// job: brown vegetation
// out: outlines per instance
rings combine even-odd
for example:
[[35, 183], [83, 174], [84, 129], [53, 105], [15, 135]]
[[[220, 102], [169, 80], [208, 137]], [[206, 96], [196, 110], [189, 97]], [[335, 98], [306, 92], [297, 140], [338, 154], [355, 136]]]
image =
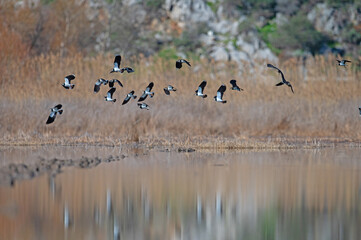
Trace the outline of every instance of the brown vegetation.
[[[253, 67], [246, 65], [243, 73], [239, 74], [237, 67], [231, 63], [215, 63], [204, 61], [192, 61], [192, 68], [185, 67], [179, 70], [174, 67], [174, 62], [156, 58], [145, 58], [141, 57], [130, 59], [124, 55], [122, 65], [131, 66], [136, 70], [131, 74], [108, 74], [112, 67], [113, 55], [110, 54], [84, 58], [81, 54], [73, 54], [67, 57], [62, 57], [58, 54], [42, 55], [35, 57], [27, 57], [17, 51], [19, 45], [14, 38], [9, 47], [14, 43], [12, 58], [1, 58], [0, 101], [0, 131], [2, 144], [7, 144], [11, 141], [21, 141], [26, 144], [33, 142], [44, 143], [92, 142], [100, 144], [104, 142], [143, 142], [148, 139], [188, 139], [191, 143], [195, 138], [212, 139], [231, 139], [235, 142], [253, 137], [263, 137], [266, 142], [275, 137], [310, 139], [323, 138], [340, 138], [354, 141], [361, 139], [361, 119], [358, 113], [358, 107], [361, 101], [360, 72], [355, 65], [348, 68], [338, 67], [334, 57], [317, 57], [307, 60], [304, 67], [298, 59], [293, 59], [278, 65], [295, 88], [295, 95], [286, 87], [274, 87], [281, 77], [275, 71], [266, 67], [265, 63], [258, 63]], [[123, 106], [121, 104], [126, 94], [134, 89], [138, 97], [150, 81], [154, 83], [155, 98], [145, 100], [150, 105], [151, 111], [140, 110], [134, 100]], [[115, 104], [103, 101], [109, 86], [103, 86], [98, 94], [93, 93], [94, 82], [101, 77], [108, 79], [117, 78], [124, 84], [124, 88], [118, 87], [114, 95], [118, 100]], [[52, 107], [59, 103], [63, 104], [64, 114], [57, 117], [54, 123], [48, 126], [44, 124]], [[224, 97], [228, 102], [224, 104], [217, 103], [212, 99], [221, 83], [228, 85]], [[61, 84], [67, 74], [76, 74], [75, 87], [72, 91], [64, 89]], [[209, 96], [205, 99], [197, 98], [194, 93], [202, 79], [209, 81], [205, 91]], [[243, 92], [230, 91], [229, 79], [236, 79]], [[170, 83], [179, 90], [166, 97], [162, 89]], [[3, 41], [0, 49], [6, 49]]]

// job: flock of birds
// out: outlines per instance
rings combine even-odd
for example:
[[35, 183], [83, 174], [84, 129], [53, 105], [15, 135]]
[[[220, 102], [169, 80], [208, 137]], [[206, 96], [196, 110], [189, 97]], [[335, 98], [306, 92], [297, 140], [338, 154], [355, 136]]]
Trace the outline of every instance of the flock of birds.
[[[99, 93], [101, 85], [108, 85], [110, 89], [108, 91], [105, 97], [105, 101], [116, 103], [116, 99], [113, 98], [113, 95], [116, 90], [115, 84], [117, 84], [123, 88], [123, 84], [117, 79], [108, 80], [100, 78], [95, 82], [94, 89], [94, 93]], [[151, 98], [154, 96], [154, 92], [151, 92], [154, 85], [151, 81], [138, 100], [137, 104], [140, 109], [144, 109], [149, 110], [149, 105], [143, 102], [149, 95]], [[116, 55], [114, 61], [114, 66], [110, 73], [123, 73], [125, 72], [130, 73], [134, 72], [133, 68], [127, 67], [120, 68], [121, 62], [121, 55]], [[46, 124], [53, 123], [55, 119], [57, 114], [63, 114], [62, 104], [58, 104], [52, 108], [51, 107], [51, 112], [47, 120]], [[267, 67], [271, 68], [276, 69], [281, 76], [282, 80], [274, 86], [280, 86], [285, 85], [289, 87], [294, 94], [293, 88], [290, 82], [286, 80], [282, 71], [278, 68], [271, 64], [267, 64]], [[213, 97], [216, 102], [226, 103], [227, 101], [222, 99], [225, 91], [226, 91], [226, 85], [222, 84], [217, 91], [216, 96]], [[70, 82], [75, 79], [75, 75], [73, 74], [65, 77], [65, 82], [61, 85], [66, 89], [73, 89], [75, 85]], [[204, 93], [204, 89], [207, 85], [207, 81], [203, 80], [201, 83], [196, 91], [195, 90], [195, 95], [204, 98], [208, 96]], [[135, 94], [134, 90], [133, 90], [127, 94], [123, 101], [122, 105], [126, 104], [132, 99], [136, 99], [137, 97]], [[192, 67], [188, 60], [182, 59], [177, 60], [175, 65], [177, 69], [182, 68], [183, 62], [190, 67]], [[230, 82], [231, 86], [231, 90], [240, 91], [244, 90], [237, 85], [236, 80], [232, 79]], [[170, 85], [169, 85], [163, 89], [166, 95], [170, 95], [171, 90], [172, 91], [176, 92], [176, 88]], [[337, 60], [339, 66], [346, 67], [347, 62], [352, 62], [348, 60]], [[361, 108], [359, 108], [360, 116], [361, 114]]]

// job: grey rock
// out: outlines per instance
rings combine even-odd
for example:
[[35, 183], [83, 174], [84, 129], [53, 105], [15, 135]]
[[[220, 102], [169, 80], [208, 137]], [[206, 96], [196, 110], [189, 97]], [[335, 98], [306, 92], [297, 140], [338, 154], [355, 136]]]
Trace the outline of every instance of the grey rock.
[[184, 26], [189, 23], [194, 22], [207, 22], [214, 21], [215, 15], [211, 9], [206, 3], [205, 1], [201, 0], [166, 0], [164, 6], [169, 17], [173, 20], [178, 22], [180, 26]]
[[228, 61], [230, 58], [228, 53], [224, 47], [220, 46], [214, 46], [211, 51], [210, 56], [211, 57], [216, 61]]
[[340, 12], [335, 10], [335, 9], [330, 7], [325, 3], [319, 3], [308, 13], [307, 17], [314, 25], [317, 30], [322, 32], [326, 32], [330, 34], [331, 34], [339, 40], [340, 40], [340, 34], [342, 33], [342, 29], [346, 26], [347, 22], [348, 21], [343, 21]]

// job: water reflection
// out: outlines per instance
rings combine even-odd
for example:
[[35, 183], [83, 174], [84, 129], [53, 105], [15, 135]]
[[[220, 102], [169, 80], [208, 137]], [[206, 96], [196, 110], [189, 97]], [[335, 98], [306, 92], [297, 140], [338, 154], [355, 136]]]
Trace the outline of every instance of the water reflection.
[[[25, 150], [27, 153], [2, 152], [1, 156], [9, 156], [0, 161], [0, 169], [9, 169], [10, 164], [14, 164], [18, 172], [27, 175], [22, 179], [17, 179], [15, 185], [0, 185], [0, 239], [297, 239], [361, 239], [361, 207], [361, 162], [359, 149], [343, 149], [301, 150], [281, 152], [271, 152], [185, 153], [132, 150], [117, 151], [99, 148], [82, 150], [78, 149], [61, 148], [55, 150], [56, 155], [64, 151], [55, 163], [62, 164], [59, 171], [47, 171], [30, 177], [27, 170], [49, 158], [54, 163], [50, 149]], [[23, 162], [10, 158], [14, 155], [23, 157]]]

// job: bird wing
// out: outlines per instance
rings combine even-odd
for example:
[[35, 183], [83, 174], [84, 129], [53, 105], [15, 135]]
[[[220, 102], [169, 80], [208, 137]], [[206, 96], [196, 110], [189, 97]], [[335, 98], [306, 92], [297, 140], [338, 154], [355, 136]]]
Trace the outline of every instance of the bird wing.
[[151, 91], [154, 85], [154, 83], [152, 82], [147, 86], [146, 91], [149, 91], [147, 92]]
[[218, 99], [222, 99], [223, 95], [224, 91], [225, 93], [226, 87], [225, 85], [221, 85], [218, 90], [217, 93], [217, 97]]
[[184, 59], [180, 60], [184, 63], [185, 63], [189, 66], [191, 67], [191, 64], [186, 60]]
[[94, 86], [94, 93], [96, 93], [100, 91], [100, 85], [102, 84], [97, 84], [97, 82]]
[[170, 95], [170, 91], [166, 88], [164, 88], [164, 91], [166, 95]]
[[280, 86], [284, 84], [284, 82], [280, 82], [275, 85], [276, 86]]
[[289, 86], [291, 89], [292, 93], [294, 93], [294, 92], [293, 88], [291, 84], [289, 84]]
[[146, 99], [148, 95], [147, 95], [144, 91], [142, 95], [138, 100], [138, 102], [144, 101]]
[[116, 88], [112, 87], [114, 88], [112, 88], [107, 92], [107, 96], [108, 98], [112, 98], [113, 93], [115, 92]]
[[344, 60], [344, 62], [352, 62], [349, 60]]
[[75, 79], [75, 75], [73, 74], [71, 75], [69, 75], [65, 77], [65, 82], [68, 84], [70, 84], [71, 81]]
[[337, 62], [340, 63], [341, 63], [341, 60], [336, 59]]
[[124, 100], [122, 104], [123, 105], [127, 103], [127, 101], [128, 103], [131, 97], [127, 95]]
[[120, 66], [121, 60], [121, 56], [120, 55], [116, 55], [114, 61], [114, 68], [119, 68]]
[[177, 60], [175, 65], [176, 67], [176, 68], [180, 69], [182, 67], [182, 63], [178, 60]]
[[118, 83], [121, 87], [123, 87], [122, 83], [117, 79], [113, 79], [114, 81]]
[[95, 84], [94, 87], [94, 93], [95, 93], [99, 92], [101, 84], [102, 84], [102, 80], [100, 79], [98, 79]]
[[52, 111], [49, 116], [47, 120], [46, 124], [50, 124], [50, 123], [54, 122], [56, 114], [57, 113]]
[[361, 116], [361, 107], [359, 107], [359, 113]]
[[207, 83], [208, 82], [204, 81], [199, 85], [199, 89], [200, 87], [202, 91], [203, 91]]
[[126, 67], [121, 69], [121, 73], [124, 73], [122, 72], [127, 71], [127, 73], [131, 73], [135, 71], [133, 69], [129, 67]]
[[62, 108], [62, 106], [63, 105], [59, 104], [54, 107], [57, 111], [58, 110]]
[[230, 82], [232, 86], [233, 87], [237, 87], [236, 80], [232, 80], [234, 79], [230, 80]]

